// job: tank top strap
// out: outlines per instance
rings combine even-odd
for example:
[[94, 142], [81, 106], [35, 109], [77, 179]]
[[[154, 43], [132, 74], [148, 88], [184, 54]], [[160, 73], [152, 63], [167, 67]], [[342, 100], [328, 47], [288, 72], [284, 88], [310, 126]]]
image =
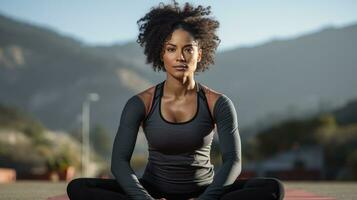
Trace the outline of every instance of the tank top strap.
[[214, 121], [211, 111], [208, 100], [207, 99], [203, 86], [199, 83], [198, 82], [197, 87], [199, 92], [198, 93], [201, 98], [205, 103], [203, 104], [205, 104], [210, 116], [213, 126], [214, 126]]
[[[144, 121], [146, 121], [146, 119], [148, 119], [155, 109], [157, 103], [159, 99], [163, 94], [163, 85], [165, 81], [162, 81], [162, 82], [156, 85], [155, 87], [154, 96], [152, 100], [150, 110]], [[209, 106], [205, 92], [203, 87], [200, 83], [196, 81], [197, 94], [198, 94], [200, 99], [203, 100], [206, 107], [209, 113], [211, 120], [214, 126], [214, 122], [212, 114]]]
[[203, 89], [203, 88], [200, 83], [196, 82], [197, 84], [197, 91], [199, 96], [202, 100], [206, 101], [206, 98], [205, 93]]
[[162, 81], [162, 82], [156, 85], [154, 99], [156, 100], [163, 95], [163, 85], [165, 81]]
[[145, 122], [151, 115], [155, 109], [156, 105], [156, 104], [158, 101], [158, 100], [162, 94], [162, 89], [161, 89], [163, 85], [164, 81], [160, 83], [159, 83], [155, 86], [154, 95], [151, 101], [150, 109], [149, 109], [148, 113], [143, 121]]

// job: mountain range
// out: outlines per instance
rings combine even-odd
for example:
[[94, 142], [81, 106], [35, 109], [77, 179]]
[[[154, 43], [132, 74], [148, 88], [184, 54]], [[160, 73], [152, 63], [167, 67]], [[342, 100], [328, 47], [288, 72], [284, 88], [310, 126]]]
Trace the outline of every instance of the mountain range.
[[[125, 44], [114, 44], [110, 46], [91, 46], [65, 35], [60, 34], [45, 27], [41, 27], [0, 15], [0, 103], [16, 106], [31, 113], [49, 128], [56, 129], [69, 130], [80, 127], [80, 117], [82, 104], [89, 92], [99, 93], [100, 101], [91, 103], [91, 122], [104, 125], [114, 134], [118, 126], [121, 111], [129, 97], [165, 79], [165, 74], [154, 72], [151, 66], [146, 63], [142, 48], [133, 41]], [[284, 40], [275, 40], [255, 46], [237, 48], [225, 51], [217, 52], [215, 64], [207, 71], [196, 76], [196, 80], [219, 92], [226, 94], [234, 103], [238, 114], [239, 126], [257, 130], [288, 117], [305, 116], [324, 110], [338, 107], [357, 97], [357, 64], [357, 23], [343, 27], [327, 27], [315, 32]]]

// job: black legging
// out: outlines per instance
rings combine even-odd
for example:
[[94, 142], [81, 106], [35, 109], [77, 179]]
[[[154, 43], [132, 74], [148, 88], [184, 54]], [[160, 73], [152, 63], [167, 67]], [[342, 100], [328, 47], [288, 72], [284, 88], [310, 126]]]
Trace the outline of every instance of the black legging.
[[[237, 179], [230, 188], [226, 190], [220, 200], [237, 200], [235, 199], [244, 200], [282, 200], [284, 197], [284, 187], [282, 182], [274, 178], [252, 178], [250, 179]], [[77, 178], [70, 182], [67, 187], [67, 193], [71, 200], [97, 200], [101, 199], [110, 200], [128, 200], [129, 198], [121, 188], [115, 179], [86, 178]], [[194, 197], [198, 197], [202, 191], [196, 194], [179, 195], [165, 194], [160, 194], [140, 177], [139, 181], [148, 192], [155, 198], [159, 198], [164, 197], [169, 200], [186, 200]]]

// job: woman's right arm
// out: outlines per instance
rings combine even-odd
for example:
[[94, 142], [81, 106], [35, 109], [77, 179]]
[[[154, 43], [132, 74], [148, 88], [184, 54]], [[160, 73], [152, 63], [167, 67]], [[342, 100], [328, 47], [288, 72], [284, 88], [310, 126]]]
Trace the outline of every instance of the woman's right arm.
[[137, 200], [154, 200], [146, 190], [140, 183], [135, 173], [130, 165], [130, 161], [135, 145], [138, 132], [141, 122], [145, 116], [145, 106], [142, 100], [136, 95], [133, 95], [126, 103], [122, 112], [120, 120], [120, 124], [114, 141], [113, 148], [111, 166], [111, 170], [114, 176], [119, 184], [129, 197], [130, 199]]

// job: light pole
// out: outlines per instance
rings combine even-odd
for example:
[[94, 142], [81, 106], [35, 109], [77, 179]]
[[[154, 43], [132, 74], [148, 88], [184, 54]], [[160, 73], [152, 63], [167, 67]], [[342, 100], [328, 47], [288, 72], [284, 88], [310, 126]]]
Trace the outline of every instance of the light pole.
[[99, 95], [96, 93], [88, 93], [82, 105], [82, 151], [81, 158], [82, 176], [88, 176], [88, 167], [90, 163], [90, 146], [89, 142], [90, 116], [90, 102], [92, 101], [94, 102], [99, 100]]

